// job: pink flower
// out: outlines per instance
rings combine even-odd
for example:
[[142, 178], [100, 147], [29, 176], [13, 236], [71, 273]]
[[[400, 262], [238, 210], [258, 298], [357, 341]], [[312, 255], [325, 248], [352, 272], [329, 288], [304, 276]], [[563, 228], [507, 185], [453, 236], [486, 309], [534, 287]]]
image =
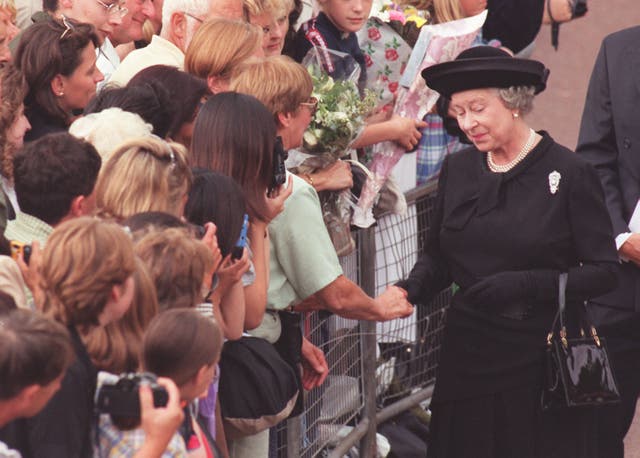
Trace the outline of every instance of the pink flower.
[[406, 20], [405, 15], [400, 11], [394, 10], [390, 10], [389, 13], [389, 19], [398, 21], [404, 24]]
[[381, 34], [379, 30], [377, 29], [378, 28], [372, 27], [368, 29], [368, 36], [371, 40], [376, 41], [380, 39], [381, 38]]
[[390, 82], [388, 86], [388, 88], [391, 93], [395, 93], [397, 91], [398, 87], [398, 82]]
[[385, 52], [385, 58], [390, 61], [394, 61], [398, 59], [399, 56], [398, 55], [397, 51], [394, 49], [386, 49]]
[[365, 61], [366, 67], [371, 67], [373, 64], [373, 62], [370, 56], [371, 55], [365, 54]]

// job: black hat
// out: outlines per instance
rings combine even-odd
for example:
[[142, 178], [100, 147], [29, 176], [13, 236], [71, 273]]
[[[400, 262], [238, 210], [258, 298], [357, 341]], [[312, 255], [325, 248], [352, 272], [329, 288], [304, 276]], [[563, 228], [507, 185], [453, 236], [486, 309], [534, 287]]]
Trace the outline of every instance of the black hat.
[[454, 93], [471, 89], [490, 88], [502, 88], [514, 86], [534, 86], [536, 94], [545, 89], [549, 71], [540, 61], [512, 57], [509, 53], [501, 49], [489, 46], [476, 46], [463, 51], [452, 61], [434, 65], [426, 68], [421, 73], [428, 87], [449, 98]]

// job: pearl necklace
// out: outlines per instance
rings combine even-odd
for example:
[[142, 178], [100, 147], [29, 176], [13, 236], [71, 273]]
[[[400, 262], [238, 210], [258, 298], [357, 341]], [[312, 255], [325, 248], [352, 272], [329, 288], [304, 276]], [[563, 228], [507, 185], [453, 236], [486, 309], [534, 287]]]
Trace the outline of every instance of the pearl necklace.
[[530, 128], [530, 133], [527, 141], [521, 150], [516, 157], [507, 164], [499, 165], [494, 162], [491, 150], [487, 154], [487, 164], [489, 168], [492, 172], [501, 173], [507, 172], [513, 168], [526, 157], [526, 156], [533, 148], [535, 142], [536, 136], [536, 132]]

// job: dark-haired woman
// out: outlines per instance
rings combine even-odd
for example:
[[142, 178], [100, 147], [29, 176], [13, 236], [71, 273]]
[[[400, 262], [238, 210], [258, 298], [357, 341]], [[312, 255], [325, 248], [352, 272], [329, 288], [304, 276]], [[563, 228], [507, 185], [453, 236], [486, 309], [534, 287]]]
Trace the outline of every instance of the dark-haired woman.
[[100, 43], [93, 26], [64, 18], [60, 20], [51, 20], [35, 23], [26, 30], [17, 49], [15, 61], [18, 68], [23, 72], [29, 88], [25, 101], [25, 112], [32, 128], [25, 136], [25, 141], [32, 141], [52, 132], [66, 131], [76, 113], [84, 108], [95, 93], [97, 83], [103, 80], [103, 76], [96, 66], [96, 49]]
[[[267, 230], [268, 223], [284, 209], [284, 202], [292, 190], [291, 184], [274, 190], [270, 195], [269, 190], [273, 174], [274, 160], [273, 155], [276, 138], [276, 127], [273, 117], [263, 104], [251, 96], [230, 92], [216, 95], [207, 101], [200, 110], [195, 125], [191, 148], [192, 158], [196, 166], [219, 172], [232, 178], [242, 187], [250, 220], [248, 235], [256, 277], [253, 284], [245, 288], [246, 313], [245, 318], [245, 329], [253, 329], [259, 326], [265, 313], [269, 266], [269, 240]], [[247, 135], [247, 126], [251, 126], [251, 135]]]
[[205, 80], [168, 65], [154, 65], [140, 71], [127, 83], [127, 87], [146, 85], [153, 81], [163, 86], [167, 91], [173, 103], [171, 121], [167, 134], [168, 139], [183, 144], [186, 148], [190, 147], [195, 120], [200, 107], [211, 94]]
[[429, 458], [506, 458], [593, 457], [597, 452], [594, 411], [587, 409], [561, 409], [542, 411], [541, 400], [546, 337], [558, 308], [559, 273], [569, 272], [566, 290], [569, 313], [590, 297], [598, 296], [615, 287], [618, 259], [603, 195], [595, 169], [543, 132], [537, 133], [522, 118], [531, 108], [533, 96], [545, 88], [548, 71], [541, 62], [515, 58], [496, 48], [481, 45], [462, 52], [454, 61], [429, 67], [422, 73], [428, 86], [449, 98], [460, 127], [475, 146], [446, 157], [440, 175], [436, 213], [430, 228], [425, 254], [418, 261], [407, 280], [400, 283], [408, 292], [410, 302], [425, 304], [437, 293], [454, 282], [461, 288], [454, 296], [448, 313], [434, 394], [430, 429]]

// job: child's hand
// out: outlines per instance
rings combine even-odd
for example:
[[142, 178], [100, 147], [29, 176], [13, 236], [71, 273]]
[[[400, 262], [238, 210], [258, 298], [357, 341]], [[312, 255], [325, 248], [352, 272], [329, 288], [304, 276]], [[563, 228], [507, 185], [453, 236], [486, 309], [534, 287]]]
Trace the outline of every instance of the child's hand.
[[154, 408], [152, 392], [148, 384], [141, 384], [139, 390], [141, 418], [141, 426], [145, 434], [145, 440], [142, 446], [137, 452], [134, 458], [161, 456], [173, 436], [177, 431], [184, 419], [184, 414], [180, 404], [180, 397], [178, 389], [173, 381], [167, 378], [158, 378], [158, 383], [166, 389], [169, 396], [167, 405], [163, 407]]
[[423, 121], [419, 121], [409, 118], [402, 117], [397, 115], [393, 115], [390, 120], [394, 125], [393, 130], [395, 134], [393, 140], [396, 143], [409, 151], [414, 149], [417, 145], [422, 135], [421, 134], [419, 129], [426, 127], [427, 123]]
[[250, 268], [250, 262], [247, 248], [244, 248], [242, 258], [235, 260], [231, 259], [231, 255], [226, 256], [222, 262], [217, 272], [219, 282], [216, 289], [219, 289], [219, 297], [221, 298], [225, 297], [228, 292], [235, 283], [241, 281], [242, 277]]
[[212, 271], [209, 276], [210, 277], [216, 272], [219, 267], [222, 260], [222, 255], [219, 248], [217, 239], [216, 235], [217, 229], [216, 225], [210, 222], [205, 224], [206, 232], [202, 239], [202, 241], [210, 250], [213, 256], [213, 266]]

